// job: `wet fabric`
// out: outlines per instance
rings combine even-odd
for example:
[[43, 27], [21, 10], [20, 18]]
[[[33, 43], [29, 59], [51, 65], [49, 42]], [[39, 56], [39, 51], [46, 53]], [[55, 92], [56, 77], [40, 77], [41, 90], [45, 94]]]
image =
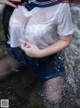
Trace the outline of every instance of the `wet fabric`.
[[11, 47], [17, 47], [19, 46], [24, 42], [28, 41], [36, 45], [41, 49], [45, 48], [53, 44], [58, 41], [60, 36], [65, 36], [63, 37], [70, 35], [72, 35], [73, 31], [73, 26], [71, 16], [69, 4], [65, 3], [66, 4], [61, 3], [57, 5], [44, 8], [36, 7], [34, 8], [30, 11], [29, 11], [23, 6], [18, 6], [14, 11], [10, 19], [9, 26], [9, 30], [10, 38], [9, 40]]
[[65, 70], [64, 65], [64, 59], [65, 61], [64, 57], [64, 53], [62, 52], [57, 53], [50, 56], [45, 57], [41, 58], [34, 58], [27, 56], [23, 50], [18, 47], [14, 48], [10, 48], [8, 45], [7, 50], [9, 55], [15, 59], [19, 61], [18, 62], [25, 66], [27, 67], [25, 68], [28, 68], [32, 70], [32, 72], [34, 72], [37, 76], [40, 82], [42, 83], [52, 78], [54, 78], [58, 76], [64, 76], [65, 72], [64, 74]]

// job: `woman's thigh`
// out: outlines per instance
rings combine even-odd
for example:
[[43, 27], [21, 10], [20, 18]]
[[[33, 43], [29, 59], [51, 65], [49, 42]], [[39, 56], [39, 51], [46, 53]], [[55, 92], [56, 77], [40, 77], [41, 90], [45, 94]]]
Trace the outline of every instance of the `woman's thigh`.
[[16, 60], [10, 56], [8, 55], [4, 55], [0, 60], [0, 78], [3, 78], [12, 72], [14, 71], [12, 70], [15, 70], [20, 66], [22, 65]]
[[45, 95], [46, 95], [46, 99], [50, 102], [56, 104], [60, 103], [61, 101], [63, 88], [64, 82], [64, 77], [59, 77], [61, 76], [57, 77], [47, 80], [49, 81], [44, 82], [43, 86]]

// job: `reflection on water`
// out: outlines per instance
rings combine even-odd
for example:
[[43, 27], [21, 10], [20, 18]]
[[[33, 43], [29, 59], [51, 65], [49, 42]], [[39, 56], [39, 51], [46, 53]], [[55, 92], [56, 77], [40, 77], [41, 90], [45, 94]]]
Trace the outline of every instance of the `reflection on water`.
[[[43, 101], [41, 96], [44, 95], [41, 92], [41, 88], [39, 84], [35, 82], [37, 82], [38, 81], [34, 81], [34, 79], [33, 75], [28, 72], [23, 71], [19, 73], [17, 72], [13, 75], [3, 81], [0, 82], [0, 99], [2, 98], [6, 98], [10, 99], [10, 108], [42, 108], [43, 106]], [[62, 103], [61, 108], [79, 108], [80, 106], [80, 49], [79, 51], [80, 47], [80, 6], [78, 5], [73, 5], [72, 7], [71, 5], [72, 14], [74, 25], [75, 32], [74, 34], [74, 38], [73, 42], [70, 47], [66, 49], [66, 54], [65, 52], [66, 58], [66, 75], [65, 80], [65, 91], [63, 99], [63, 105]], [[3, 38], [2, 26], [0, 29], [0, 38]], [[3, 46], [2, 49], [0, 47], [0, 54], [3, 54], [4, 50]], [[51, 105], [44, 101], [46, 105], [48, 107], [46, 108], [51, 108]], [[33, 88], [33, 84], [35, 85]], [[43, 107], [45, 108], [47, 107]]]

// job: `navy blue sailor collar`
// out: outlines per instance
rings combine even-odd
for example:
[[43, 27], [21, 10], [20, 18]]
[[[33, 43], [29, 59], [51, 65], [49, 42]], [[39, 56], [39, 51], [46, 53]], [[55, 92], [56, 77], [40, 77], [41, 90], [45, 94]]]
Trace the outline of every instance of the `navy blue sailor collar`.
[[47, 0], [43, 1], [45, 0], [42, 1], [38, 0], [34, 0], [29, 3], [28, 2], [28, 0], [25, 0], [26, 4], [27, 2], [29, 4], [24, 6], [29, 10], [27, 11], [31, 11], [33, 8], [38, 7], [42, 8], [46, 7], [50, 7], [51, 6], [56, 5], [64, 1], [65, 0]]

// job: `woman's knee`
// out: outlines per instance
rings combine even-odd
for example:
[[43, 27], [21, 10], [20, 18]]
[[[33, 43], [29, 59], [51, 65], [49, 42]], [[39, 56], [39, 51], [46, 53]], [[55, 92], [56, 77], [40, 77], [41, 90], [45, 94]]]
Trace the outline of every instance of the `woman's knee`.
[[13, 69], [17, 69], [18, 65], [19, 66], [18, 62], [15, 61], [17, 60], [15, 60], [9, 56], [7, 55], [5, 56], [3, 56], [0, 61], [0, 79], [4, 78], [6, 76], [11, 73]]
[[61, 93], [60, 93], [57, 91], [53, 92], [55, 93], [50, 93], [47, 95], [46, 93], [46, 98], [49, 103], [55, 104], [59, 104], [61, 102], [62, 98]]
[[48, 81], [44, 84], [44, 88], [45, 96], [49, 103], [58, 104], [61, 102], [62, 98], [63, 84], [63, 78], [54, 78]]

